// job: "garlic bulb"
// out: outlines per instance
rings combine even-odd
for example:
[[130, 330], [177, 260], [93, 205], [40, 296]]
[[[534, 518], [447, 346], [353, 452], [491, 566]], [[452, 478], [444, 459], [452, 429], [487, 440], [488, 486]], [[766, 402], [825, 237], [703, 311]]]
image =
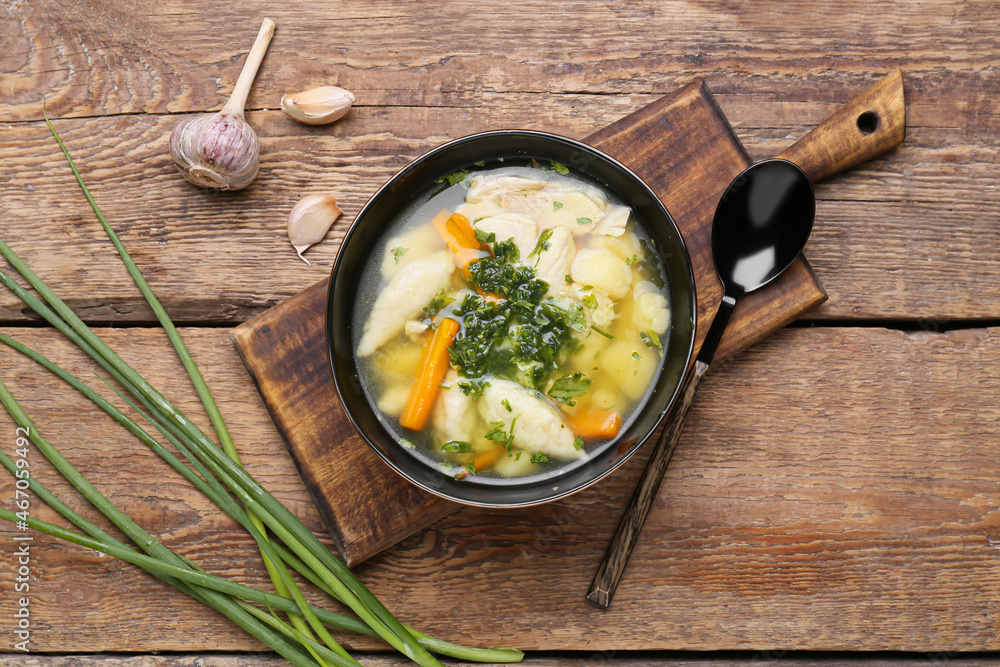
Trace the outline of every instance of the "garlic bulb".
[[305, 124], [316, 125], [330, 123], [345, 115], [355, 100], [354, 96], [351, 92], [337, 86], [322, 86], [304, 92], [282, 96], [280, 104], [282, 110], [291, 117]]
[[259, 166], [259, 139], [244, 117], [244, 109], [250, 88], [274, 32], [275, 24], [269, 19], [265, 19], [227, 103], [218, 114], [192, 117], [181, 122], [172, 132], [169, 144], [171, 154], [180, 173], [190, 182], [203, 187], [235, 191], [249, 185], [257, 175]]
[[311, 264], [303, 255], [304, 250], [321, 241], [337, 219], [343, 213], [334, 197], [322, 195], [306, 195], [293, 208], [289, 217], [287, 229], [288, 236], [299, 257], [308, 264]]

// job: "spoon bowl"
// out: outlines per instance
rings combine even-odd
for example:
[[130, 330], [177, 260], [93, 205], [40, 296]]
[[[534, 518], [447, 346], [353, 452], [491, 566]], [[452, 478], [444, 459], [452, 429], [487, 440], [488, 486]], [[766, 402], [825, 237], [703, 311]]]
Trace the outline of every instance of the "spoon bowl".
[[805, 173], [793, 163], [778, 159], [770, 159], [752, 165], [733, 181], [722, 196], [713, 221], [712, 247], [716, 269], [728, 295], [736, 296], [758, 289], [780, 275], [802, 250], [811, 233], [815, 211], [815, 200], [812, 187]]

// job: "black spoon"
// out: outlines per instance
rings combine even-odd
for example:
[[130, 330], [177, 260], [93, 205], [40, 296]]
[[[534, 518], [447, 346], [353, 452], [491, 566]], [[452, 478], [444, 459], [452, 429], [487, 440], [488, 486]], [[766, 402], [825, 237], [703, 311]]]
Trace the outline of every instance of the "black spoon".
[[608, 607], [679, 438], [699, 387], [709, 367], [739, 297], [769, 283], [784, 271], [802, 251], [811, 232], [815, 213], [815, 196], [808, 177], [798, 166], [785, 160], [769, 159], [753, 165], [745, 170], [730, 184], [718, 204], [713, 222], [712, 245], [715, 266], [724, 289], [722, 302], [697, 356], [692, 372], [688, 373], [663, 433], [653, 449], [649, 461], [592, 583], [587, 599], [601, 607]]

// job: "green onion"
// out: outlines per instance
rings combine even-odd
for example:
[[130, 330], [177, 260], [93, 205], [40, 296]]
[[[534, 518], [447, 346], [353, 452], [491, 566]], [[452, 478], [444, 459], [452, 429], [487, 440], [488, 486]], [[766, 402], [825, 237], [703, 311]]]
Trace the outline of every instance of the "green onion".
[[[96, 336], [1, 239], [0, 252], [49, 305], [41, 302], [1, 271], [0, 281], [98, 363], [145, 408], [148, 414], [119, 392], [122, 397], [165, 436], [194, 467], [193, 471], [130, 419], [81, 382], [38, 354], [4, 335], [0, 340], [49, 369], [102, 408], [241, 524], [257, 542], [279, 595], [219, 589], [233, 583], [215, 579], [193, 581], [188, 572], [203, 575], [194, 564], [168, 550], [101, 495], [41, 436], [1, 381], [0, 401], [62, 475], [150, 556], [143, 556], [90, 525], [48, 492], [36, 493], [91, 537], [67, 531], [77, 538], [95, 540], [90, 546], [108, 553], [117, 552], [125, 560], [150, 559], [136, 564], [228, 616], [296, 665], [358, 665], [329, 635], [320, 621], [380, 637], [420, 665], [441, 665], [426, 649], [463, 659], [502, 662], [519, 661], [523, 654], [515, 649], [478, 649], [441, 642], [400, 623], [304, 525], [242, 468], [235, 446], [212, 396], [172, 322], [94, 201], [52, 123], [48, 124], [93, 210], [122, 257], [130, 274], [158, 317], [189, 374], [223, 446], [224, 453], [180, 411]], [[351, 619], [309, 606], [283, 566], [283, 559], [307, 578], [353, 609], [362, 620]], [[232, 595], [288, 612], [294, 628]], [[328, 649], [312, 639], [310, 627], [328, 644]], [[272, 542], [265, 534], [265, 524], [281, 540]], [[36, 523], [40, 530], [65, 530]], [[2, 511], [0, 518], [11, 520], [10, 512]]]

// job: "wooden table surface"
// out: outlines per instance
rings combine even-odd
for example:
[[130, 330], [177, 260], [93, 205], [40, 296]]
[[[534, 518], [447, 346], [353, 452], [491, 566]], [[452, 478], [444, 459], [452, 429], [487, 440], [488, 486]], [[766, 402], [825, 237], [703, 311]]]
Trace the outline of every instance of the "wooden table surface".
[[[830, 299], [809, 316], [714, 370], [703, 389], [611, 610], [597, 610], [582, 597], [645, 459], [641, 454], [611, 478], [567, 501], [519, 511], [463, 510], [358, 567], [357, 573], [404, 621], [445, 638], [488, 646], [503, 641], [528, 651], [528, 664], [702, 665], [781, 659], [830, 665], [861, 656], [871, 663], [985, 662], [957, 652], [1000, 652], [1000, 5], [986, 0], [775, 2], [381, 2], [210, 3], [199, 0], [2, 0], [0, 9], [0, 235], [128, 360], [194, 416], [199, 404], [167, 342], [86, 204], [41, 118], [43, 100], [96, 197], [183, 334], [221, 404], [248, 469], [320, 535], [324, 531], [300, 479], [229, 339], [230, 328], [325, 277], [351, 219], [378, 186], [415, 156], [451, 138], [486, 129], [523, 126], [581, 138], [680, 86], [704, 78], [753, 158], [773, 156], [883, 74], [902, 68], [907, 102], [907, 138], [899, 149], [817, 186], [817, 222], [806, 253]], [[119, 561], [39, 535], [31, 553], [31, 658], [15, 651], [15, 532], [6, 524], [0, 528], [0, 652], [0, 665], [220, 666], [279, 664], [260, 645], [219, 616]], [[50, 439], [119, 505], [168, 545], [214, 572], [263, 587], [266, 579], [250, 540], [101, 413], [10, 350], [0, 350], [0, 375]], [[250, 98], [248, 118], [262, 138], [261, 172], [252, 186], [237, 193], [205, 193], [179, 178], [166, 151], [169, 131], [186, 114], [221, 108], [264, 15], [278, 25]], [[304, 265], [287, 244], [284, 224], [295, 200], [308, 192], [334, 193], [346, 214]], [[6, 291], [0, 295], [0, 332], [16, 336], [86, 378], [93, 367]], [[276, 110], [281, 95], [325, 83], [352, 89], [358, 104], [333, 126], [301, 126]], [[349, 638], [346, 643], [380, 667], [401, 664], [376, 642]], [[38, 452], [31, 453], [33, 474], [61, 490]], [[0, 447], [12, 454], [15, 425], [3, 414]], [[15, 486], [6, 476], [0, 484], [0, 505], [12, 508]], [[53, 517], [36, 499], [32, 516]], [[890, 657], [858, 651], [916, 651]], [[851, 651], [841, 657], [794, 651]]]

